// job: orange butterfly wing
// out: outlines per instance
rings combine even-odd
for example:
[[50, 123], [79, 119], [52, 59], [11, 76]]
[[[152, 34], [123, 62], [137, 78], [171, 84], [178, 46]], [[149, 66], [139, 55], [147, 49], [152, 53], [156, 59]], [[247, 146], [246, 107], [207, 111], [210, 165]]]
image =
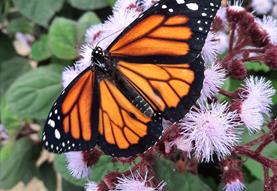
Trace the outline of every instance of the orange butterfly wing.
[[162, 130], [161, 119], [159, 116], [150, 117], [146, 117], [142, 112], [137, 109], [115, 85], [108, 80], [101, 80], [100, 83], [100, 101], [99, 116], [98, 133], [99, 131], [98, 143], [103, 151], [107, 154], [114, 156], [121, 157], [127, 157], [139, 153], [143, 152], [152, 146], [158, 139], [160, 135]]
[[116, 60], [118, 70], [128, 81], [139, 94], [149, 103], [156, 113], [162, 112], [164, 118], [174, 122], [180, 120], [200, 96], [204, 77], [204, 62], [200, 54], [214, 17], [220, 5], [220, 1], [199, 1], [196, 3], [191, 3], [187, 2], [181, 3], [174, 1], [161, 1], [140, 17], [126, 29], [121, 34], [108, 48], [109, 55]]
[[97, 118], [97, 113], [98, 111], [97, 106], [98, 102], [97, 89], [95, 89], [95, 73], [89, 68], [83, 72], [68, 85], [57, 100], [51, 110], [48, 117], [47, 122], [44, 129], [43, 138], [43, 143], [46, 148], [51, 151], [59, 153], [62, 152], [82, 150], [88, 150], [93, 147], [96, 143], [97, 130], [93, 130], [93, 125], [98, 122], [93, 120], [93, 116]]

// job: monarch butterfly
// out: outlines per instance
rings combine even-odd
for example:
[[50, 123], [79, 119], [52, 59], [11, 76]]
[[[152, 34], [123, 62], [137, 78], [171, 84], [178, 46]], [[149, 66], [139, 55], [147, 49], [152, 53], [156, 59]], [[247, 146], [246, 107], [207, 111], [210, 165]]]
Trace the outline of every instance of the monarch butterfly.
[[78, 75], [62, 92], [53, 106], [48, 116], [42, 137], [44, 146], [51, 152], [60, 153], [72, 151], [88, 150], [97, 145], [104, 153], [117, 157], [128, 157], [145, 151], [155, 144], [161, 135], [162, 131], [162, 118], [174, 122], [181, 119], [195, 102], [199, 96], [202, 87], [204, 66], [200, 53], [213, 20], [220, 5], [220, 0], [161, 0], [142, 14], [124, 30], [111, 44], [105, 51], [99, 45], [93, 49], [91, 57], [91, 65]]

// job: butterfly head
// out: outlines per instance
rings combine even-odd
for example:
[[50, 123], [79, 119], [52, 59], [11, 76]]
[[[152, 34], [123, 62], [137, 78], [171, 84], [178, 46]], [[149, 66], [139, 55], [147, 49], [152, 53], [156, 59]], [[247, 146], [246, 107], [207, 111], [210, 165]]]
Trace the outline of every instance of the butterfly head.
[[105, 55], [103, 49], [100, 47], [98, 46], [94, 48], [92, 52], [91, 59], [93, 63], [102, 63], [104, 61]]

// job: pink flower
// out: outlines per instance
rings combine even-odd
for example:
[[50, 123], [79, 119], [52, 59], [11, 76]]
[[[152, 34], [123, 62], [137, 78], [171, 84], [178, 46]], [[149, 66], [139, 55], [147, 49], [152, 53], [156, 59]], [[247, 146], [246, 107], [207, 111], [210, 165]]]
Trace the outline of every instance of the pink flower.
[[243, 86], [243, 90], [240, 95], [243, 101], [241, 106], [240, 117], [242, 121], [243, 122], [250, 133], [254, 133], [260, 130], [262, 127], [264, 120], [263, 114], [264, 115], [269, 115], [271, 108], [272, 102], [272, 98], [275, 94], [275, 91], [270, 81], [266, 81], [265, 78], [259, 78], [252, 76], [250, 76], [250, 77], [246, 79]]
[[65, 154], [67, 161], [67, 167], [71, 174], [73, 176], [78, 179], [84, 178], [89, 176], [89, 170], [88, 165], [84, 158], [84, 156], [82, 152], [67, 152], [69, 153], [65, 153]]
[[219, 50], [219, 46], [220, 42], [218, 38], [217, 39], [217, 34], [213, 32], [209, 32], [207, 36], [206, 40], [201, 53], [205, 62], [208, 63], [214, 63], [220, 51]]
[[241, 191], [245, 190], [245, 185], [238, 179], [236, 179], [236, 180], [226, 184], [224, 187], [224, 190], [227, 191]]
[[237, 127], [241, 124], [236, 121], [237, 117], [237, 112], [228, 112], [228, 107], [226, 103], [225, 104], [215, 103], [210, 105], [204, 102], [205, 103], [199, 103], [199, 107], [192, 107], [190, 111], [180, 123], [180, 125], [183, 131], [183, 136], [187, 141], [189, 145], [194, 145], [194, 149], [193, 147], [195, 157], [202, 162], [208, 162], [212, 160], [212, 155], [215, 153], [220, 160], [227, 155], [229, 155], [232, 149], [239, 141], [240, 130]]
[[264, 16], [262, 20], [258, 19], [256, 20], [257, 22], [267, 33], [271, 43], [274, 45], [277, 45], [277, 22], [276, 18], [275, 18], [271, 16]]
[[209, 64], [211, 65], [207, 65], [204, 73], [205, 77], [204, 79], [203, 86], [200, 99], [202, 100], [206, 100], [208, 97], [209, 99], [211, 98], [216, 94], [218, 93], [219, 89], [223, 86], [225, 79], [226, 73], [225, 75], [225, 70], [222, 68], [217, 64]]
[[118, 182], [115, 186], [115, 187], [114, 191], [161, 191], [165, 185], [165, 184], [166, 183], [162, 182], [156, 187], [149, 187], [147, 184], [151, 178], [149, 180], [146, 173], [144, 178], [142, 178], [140, 174], [136, 175], [132, 174], [131, 176], [127, 177], [126, 176], [118, 178]]
[[98, 189], [98, 185], [94, 182], [91, 181], [89, 182], [85, 185], [85, 191], [97, 191]]
[[103, 24], [101, 23], [99, 24], [91, 26], [89, 29], [87, 29], [85, 36], [85, 42], [92, 45], [93, 46], [94, 46], [102, 39], [105, 32], [104, 27], [103, 29]]
[[273, 5], [272, 4], [272, 0], [252, 0], [252, 1], [251, 5], [256, 13], [261, 14], [263, 15], [268, 13], [271, 10]]

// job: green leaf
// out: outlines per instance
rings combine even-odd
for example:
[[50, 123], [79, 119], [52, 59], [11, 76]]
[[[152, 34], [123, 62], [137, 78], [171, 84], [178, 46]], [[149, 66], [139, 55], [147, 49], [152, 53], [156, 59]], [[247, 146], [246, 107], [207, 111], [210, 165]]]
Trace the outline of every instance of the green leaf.
[[84, 190], [83, 186], [81, 187], [82, 186], [78, 186], [63, 179], [62, 180], [62, 190], [65, 191], [72, 191], [70, 190], [75, 191], [82, 191]]
[[7, 89], [19, 76], [28, 71], [32, 68], [31, 67], [26, 59], [18, 57], [15, 57], [11, 59], [6, 61], [0, 62], [0, 97], [4, 95], [3, 94]]
[[13, 152], [16, 144], [15, 143], [13, 140], [10, 140], [9, 142], [3, 145], [4, 146], [0, 148], [0, 168], [3, 165], [5, 165], [5, 162], [9, 159]]
[[39, 156], [40, 152], [40, 147], [37, 145], [33, 144], [33, 143], [30, 139], [24, 138], [26, 139], [21, 139], [17, 141], [12, 153], [10, 157], [5, 162], [0, 164], [0, 170], [1, 168], [0, 175], [0, 188], [7, 189], [9, 189], [16, 185], [21, 180], [26, 183], [37, 173], [36, 166], [36, 161]]
[[54, 161], [54, 167], [56, 171], [60, 173], [63, 178], [67, 181], [75, 185], [84, 186], [86, 182], [86, 179], [77, 179], [71, 175], [67, 168], [67, 163], [66, 159], [64, 155], [56, 155]]
[[[101, 157], [97, 163], [91, 168], [92, 172], [92, 176], [90, 177], [93, 181], [98, 182], [100, 182], [107, 173], [116, 171], [121, 172], [123, 172], [128, 170], [132, 167], [131, 166], [127, 164], [123, 164], [118, 162], [112, 162], [112, 157], [104, 155], [105, 156], [101, 156]], [[136, 162], [136, 163], [140, 161], [139, 160], [137, 157]]]
[[[0, 33], [0, 40], [1, 44], [0, 49], [0, 65], [2, 65], [2, 62], [6, 60], [10, 59], [16, 55], [14, 48], [13, 49], [12, 39], [11, 39], [3, 33], [1, 31]], [[4, 71], [1, 68], [0, 72]], [[2, 80], [1, 83], [3, 82]], [[1, 74], [0, 76], [1, 78]]]
[[265, 73], [270, 71], [270, 68], [266, 65], [262, 63], [258, 62], [247, 62], [246, 65], [247, 70], [257, 72], [265, 72]]
[[53, 17], [55, 13], [61, 9], [64, 2], [63, 0], [17, 0], [13, 0], [14, 3], [17, 8], [23, 15], [32, 20], [38, 24], [46, 27], [48, 23], [49, 20]]
[[116, 0], [106, 0], [109, 5], [112, 6], [115, 4]]
[[62, 67], [58, 66], [51, 65], [46, 67], [41, 67], [25, 74], [18, 78], [11, 86], [7, 92], [7, 98], [8, 104], [13, 112], [14, 112], [18, 115], [23, 118], [38, 119], [45, 119], [54, 101], [59, 94], [61, 90], [60, 73], [61, 68]]
[[264, 179], [263, 174], [263, 169], [262, 165], [254, 160], [253, 160], [249, 158], [247, 158], [247, 160], [244, 164], [245, 167], [249, 170], [251, 174], [257, 178], [257, 179], [262, 180]]
[[78, 42], [83, 42], [83, 40], [86, 30], [91, 26], [97, 24], [101, 22], [99, 18], [95, 13], [91, 12], [86, 12], [88, 13], [83, 14], [79, 20], [78, 23], [77, 27], [78, 29]]
[[276, 142], [271, 142], [263, 151], [262, 153], [266, 156], [269, 157], [276, 159], [277, 159], [277, 146]]
[[42, 35], [39, 40], [34, 43], [33, 42], [31, 56], [35, 61], [41, 61], [46, 59], [50, 57], [52, 54], [49, 48], [48, 43], [48, 36], [46, 35]]
[[20, 127], [21, 121], [17, 115], [13, 112], [11, 110], [5, 98], [3, 98], [1, 106], [1, 113], [0, 111], [1, 116], [0, 119], [5, 128], [10, 136], [14, 137], [18, 131], [17, 131]]
[[257, 181], [259, 180], [252, 182], [251, 183], [246, 185], [246, 190], [253, 191], [264, 191], [264, 183], [261, 181]]
[[176, 172], [173, 162], [160, 158], [158, 159], [157, 159], [154, 165], [154, 169], [159, 180], [162, 180], [166, 182], [166, 189], [174, 191], [211, 191], [211, 190], [204, 182], [203, 183], [199, 177], [188, 173], [183, 174]]
[[48, 191], [56, 191], [57, 185], [57, 179], [56, 174], [54, 170], [53, 165], [52, 163], [44, 162], [39, 168], [38, 174], [38, 178], [43, 181], [44, 184]]
[[56, 18], [53, 22], [50, 27], [49, 36], [49, 45], [51, 50], [56, 57], [63, 59], [68, 59], [70, 60], [75, 58], [79, 55], [76, 49], [77, 45], [77, 34], [76, 23], [73, 21], [68, 19], [62, 18]]
[[20, 18], [16, 18], [12, 20], [8, 23], [7, 29], [8, 33], [15, 33], [17, 32], [28, 33], [28, 34], [33, 32], [33, 29], [34, 25], [31, 21], [26, 18], [22, 17], [18, 17]]
[[88, 0], [68, 0], [69, 3], [74, 7], [78, 9], [85, 10], [93, 10], [106, 7], [107, 6], [108, 6], [107, 2], [104, 0], [92, 0], [94, 1]]

